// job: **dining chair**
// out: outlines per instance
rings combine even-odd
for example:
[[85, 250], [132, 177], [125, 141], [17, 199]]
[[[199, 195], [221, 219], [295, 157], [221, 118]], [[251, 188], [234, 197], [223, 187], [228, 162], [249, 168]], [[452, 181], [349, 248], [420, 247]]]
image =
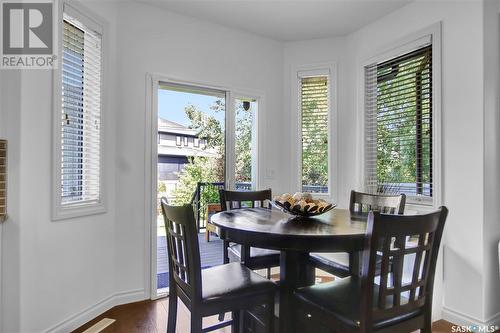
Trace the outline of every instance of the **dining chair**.
[[[256, 307], [264, 308], [264, 314], [262, 319], [257, 319], [267, 332], [274, 332], [274, 300], [276, 285], [271, 281], [255, 273], [240, 263], [233, 263], [201, 269], [199, 246], [194, 214], [192, 205], [176, 206], [169, 206], [165, 198], [161, 198], [161, 204], [167, 236], [167, 242], [169, 257], [169, 279], [170, 283], [167, 333], [174, 333], [176, 329], [177, 303], [178, 296], [191, 312], [191, 333], [198, 333], [212, 331], [232, 324], [232, 332], [238, 332], [240, 328], [240, 311], [250, 310]], [[232, 312], [232, 320], [219, 323], [203, 329], [202, 324], [203, 317], [209, 316], [230, 311]]]
[[[406, 198], [405, 194], [396, 195], [370, 194], [355, 191], [351, 191], [349, 209], [351, 214], [364, 217], [369, 211], [374, 210], [389, 214], [403, 214], [405, 208]], [[353, 265], [358, 264], [354, 253], [351, 254], [338, 252], [339, 253], [310, 253], [310, 261], [313, 266], [338, 277], [345, 277], [351, 275], [353, 270]]]
[[[266, 269], [268, 278], [270, 277], [270, 269], [280, 265], [280, 255], [279, 251], [244, 246], [225, 240], [223, 246], [223, 257], [224, 263], [233, 262], [240, 262], [252, 270]], [[270, 209], [270, 201], [272, 197], [271, 189], [257, 191], [237, 191], [219, 190], [220, 200], [222, 211], [244, 208], [253, 208], [258, 207]]]
[[[295, 293], [296, 309], [302, 332], [320, 332], [319, 327], [327, 328], [328, 332], [347, 333], [357, 332], [364, 333], [372, 332], [383, 333], [409, 333], [419, 329], [424, 333], [431, 333], [431, 321], [434, 278], [440, 243], [448, 211], [446, 207], [440, 207], [437, 211], [429, 214], [410, 216], [383, 214], [377, 211], [369, 212], [363, 255], [362, 276], [351, 276], [323, 284], [298, 289]], [[403, 267], [408, 259], [412, 262], [410, 279], [403, 279]], [[382, 258], [380, 274], [377, 274], [377, 263], [379, 254]], [[394, 271], [389, 270], [389, 260], [394, 262]], [[409, 238], [418, 238], [417, 242], [408, 242]]]

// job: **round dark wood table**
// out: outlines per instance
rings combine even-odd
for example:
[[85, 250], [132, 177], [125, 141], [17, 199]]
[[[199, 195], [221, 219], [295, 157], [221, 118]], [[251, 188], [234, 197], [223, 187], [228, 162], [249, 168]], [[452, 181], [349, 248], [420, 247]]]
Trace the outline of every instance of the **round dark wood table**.
[[[222, 239], [249, 246], [278, 250], [280, 251], [280, 287], [279, 310], [279, 331], [288, 333], [293, 332], [293, 309], [291, 304], [293, 291], [297, 288], [314, 284], [315, 279], [314, 268], [309, 263], [309, 252], [338, 252], [359, 253], [363, 250], [364, 236], [366, 229], [366, 215], [355, 215], [344, 209], [334, 209], [322, 215], [312, 218], [295, 217], [275, 209], [253, 208], [247, 208], [221, 212], [213, 215], [210, 220], [217, 228], [218, 233]], [[351, 266], [354, 274], [358, 273], [359, 263], [357, 259]], [[356, 255], [351, 255], [352, 260], [360, 257]]]

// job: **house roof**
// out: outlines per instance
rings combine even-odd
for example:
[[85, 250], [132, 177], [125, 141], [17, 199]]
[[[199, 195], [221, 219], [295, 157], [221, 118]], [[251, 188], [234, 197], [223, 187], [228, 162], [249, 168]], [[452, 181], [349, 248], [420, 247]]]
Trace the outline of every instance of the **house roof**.
[[181, 135], [197, 136], [198, 133], [197, 130], [192, 129], [181, 124], [168, 120], [162, 118], [158, 118], [158, 132], [162, 133], [183, 134]]

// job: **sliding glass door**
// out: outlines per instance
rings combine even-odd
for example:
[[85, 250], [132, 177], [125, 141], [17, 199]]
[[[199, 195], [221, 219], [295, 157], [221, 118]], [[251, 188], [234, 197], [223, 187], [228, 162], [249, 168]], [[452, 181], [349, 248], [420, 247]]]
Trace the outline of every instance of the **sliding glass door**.
[[[161, 197], [165, 197], [169, 203], [174, 205], [193, 204], [199, 231], [205, 229], [207, 217], [207, 207], [218, 202], [218, 188], [225, 188], [226, 124], [226, 91], [168, 83], [160, 83], [157, 92], [157, 188], [156, 245], [156, 284], [157, 294], [165, 293], [169, 285], [168, 280], [168, 266], [165, 229], [159, 203]], [[202, 248], [202, 259], [208, 258], [205, 263], [209, 266], [222, 263], [222, 259], [218, 260], [218, 248], [213, 246], [206, 250], [204, 245], [200, 244]]]
[[233, 93], [229, 91], [175, 83], [157, 81], [153, 83], [154, 110], [157, 125], [154, 129], [156, 136], [152, 151], [156, 153], [156, 168], [152, 170], [156, 184], [155, 198], [156, 206], [153, 222], [153, 279], [153, 298], [167, 294], [169, 285], [169, 275], [165, 228], [160, 205], [160, 198], [165, 197], [169, 204], [176, 205], [189, 204], [193, 205], [199, 235], [200, 255], [203, 268], [222, 264], [222, 242], [214, 233], [208, 234], [207, 224], [211, 215], [220, 210], [218, 189], [252, 190], [257, 188], [257, 159], [258, 153], [257, 128], [258, 98]]

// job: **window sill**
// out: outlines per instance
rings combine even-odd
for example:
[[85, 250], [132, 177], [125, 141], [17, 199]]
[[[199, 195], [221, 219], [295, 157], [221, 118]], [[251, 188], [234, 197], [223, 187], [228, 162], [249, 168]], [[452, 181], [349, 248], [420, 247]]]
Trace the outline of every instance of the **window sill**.
[[424, 214], [432, 212], [436, 210], [436, 208], [431, 204], [426, 204], [414, 202], [410, 202], [405, 205], [405, 210], [404, 214], [407, 215], [411, 215]]
[[75, 204], [70, 206], [62, 207], [63, 206], [54, 207], [52, 214], [52, 221], [58, 221], [76, 218], [81, 217], [106, 213], [106, 208], [103, 202], [99, 203], [83, 204]]

